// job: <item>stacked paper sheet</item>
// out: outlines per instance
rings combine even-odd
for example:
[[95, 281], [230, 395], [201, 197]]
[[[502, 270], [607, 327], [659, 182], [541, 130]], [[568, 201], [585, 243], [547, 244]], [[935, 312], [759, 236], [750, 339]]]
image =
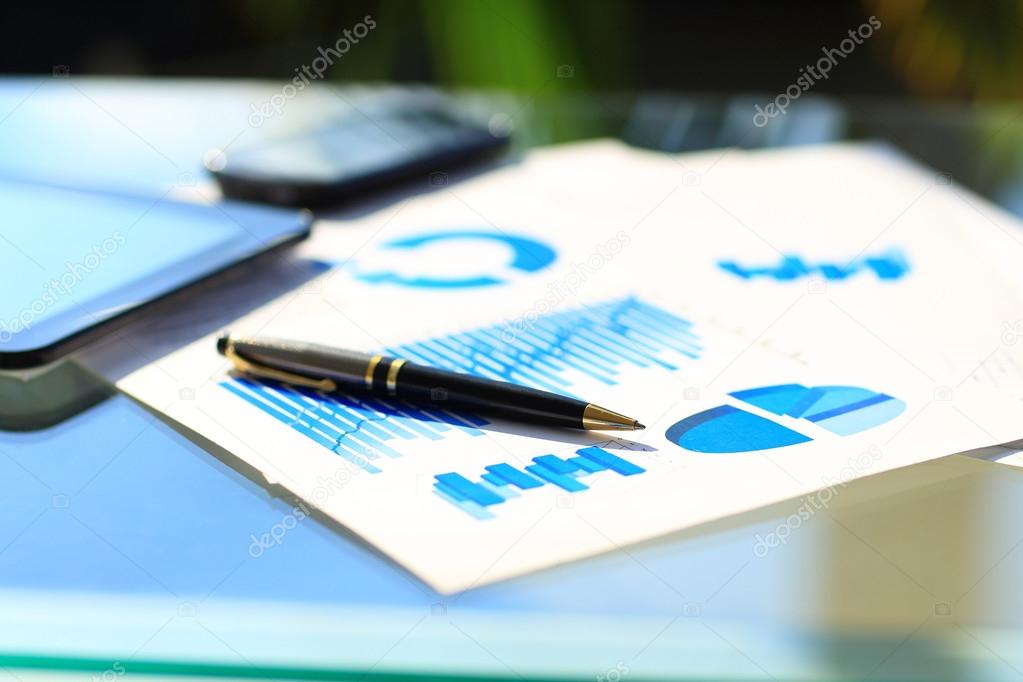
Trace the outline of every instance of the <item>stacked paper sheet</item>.
[[[320, 224], [298, 255], [325, 268], [325, 273], [229, 325], [234, 332], [283, 336], [390, 353], [410, 360], [567, 393], [634, 415], [649, 427], [628, 437], [524, 427], [448, 410], [441, 397], [426, 407], [362, 397], [329, 395], [231, 375], [209, 335], [123, 378], [121, 388], [209, 441], [302, 500], [295, 518], [319, 511], [351, 529], [440, 591], [456, 591], [635, 543], [780, 500], [811, 494], [824, 506], [849, 480], [949, 454], [1019, 439], [1023, 373], [1014, 325], [1023, 308], [1005, 278], [1005, 252], [1021, 238], [1015, 223], [977, 197], [883, 148], [843, 146], [751, 153], [730, 150], [672, 158], [601, 142], [536, 151], [519, 164]], [[269, 536], [251, 538], [254, 553], [277, 541]]]

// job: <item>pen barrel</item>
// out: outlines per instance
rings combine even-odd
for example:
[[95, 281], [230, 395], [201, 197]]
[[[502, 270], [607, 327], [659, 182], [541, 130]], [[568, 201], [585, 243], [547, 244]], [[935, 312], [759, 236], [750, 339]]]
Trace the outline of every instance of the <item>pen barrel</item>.
[[428, 408], [457, 410], [543, 425], [585, 429], [584, 420], [588, 404], [572, 398], [515, 384], [413, 364], [401, 359], [281, 339], [224, 337], [218, 344], [220, 351], [233, 359], [236, 367], [262, 377], [326, 391], [367, 392], [381, 397], [405, 399]]
[[587, 404], [578, 400], [540, 390], [509, 383], [412, 364], [404, 363], [395, 373], [392, 396], [440, 409], [459, 409], [474, 413], [527, 421], [538, 424], [576, 428], [581, 428], [583, 413]]

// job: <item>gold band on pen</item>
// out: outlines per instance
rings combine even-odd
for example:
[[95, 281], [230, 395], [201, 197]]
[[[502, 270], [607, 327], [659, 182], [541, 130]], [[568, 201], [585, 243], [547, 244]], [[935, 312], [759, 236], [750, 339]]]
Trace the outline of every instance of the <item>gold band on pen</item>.
[[392, 361], [388, 370], [386, 381], [386, 387], [389, 394], [395, 395], [397, 391], [396, 381], [399, 370], [407, 361], [403, 359], [397, 359]]
[[376, 367], [383, 358], [383, 355], [375, 355], [369, 360], [364, 377], [367, 390], [372, 390], [373, 386], [373, 377]]

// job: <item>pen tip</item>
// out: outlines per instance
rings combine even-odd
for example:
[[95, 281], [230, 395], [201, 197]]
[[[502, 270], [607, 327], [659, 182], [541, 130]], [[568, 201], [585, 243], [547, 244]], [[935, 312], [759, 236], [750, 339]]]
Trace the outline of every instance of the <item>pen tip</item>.
[[229, 334], [223, 334], [217, 339], [216, 346], [217, 350], [219, 354], [224, 355], [226, 352], [229, 340]]
[[582, 428], [596, 430], [636, 430], [646, 428], [635, 419], [593, 404], [588, 404], [584, 410], [582, 422]]

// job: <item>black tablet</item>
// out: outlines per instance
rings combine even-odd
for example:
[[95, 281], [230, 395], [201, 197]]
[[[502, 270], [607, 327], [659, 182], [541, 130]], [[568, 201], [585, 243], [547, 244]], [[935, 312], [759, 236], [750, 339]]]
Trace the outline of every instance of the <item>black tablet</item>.
[[208, 205], [177, 201], [167, 198], [130, 196], [0, 179], [0, 369], [21, 369], [49, 363], [87, 342], [110, 324], [142, 306], [260, 254], [299, 241], [310, 234], [310, 213], [226, 201]]

